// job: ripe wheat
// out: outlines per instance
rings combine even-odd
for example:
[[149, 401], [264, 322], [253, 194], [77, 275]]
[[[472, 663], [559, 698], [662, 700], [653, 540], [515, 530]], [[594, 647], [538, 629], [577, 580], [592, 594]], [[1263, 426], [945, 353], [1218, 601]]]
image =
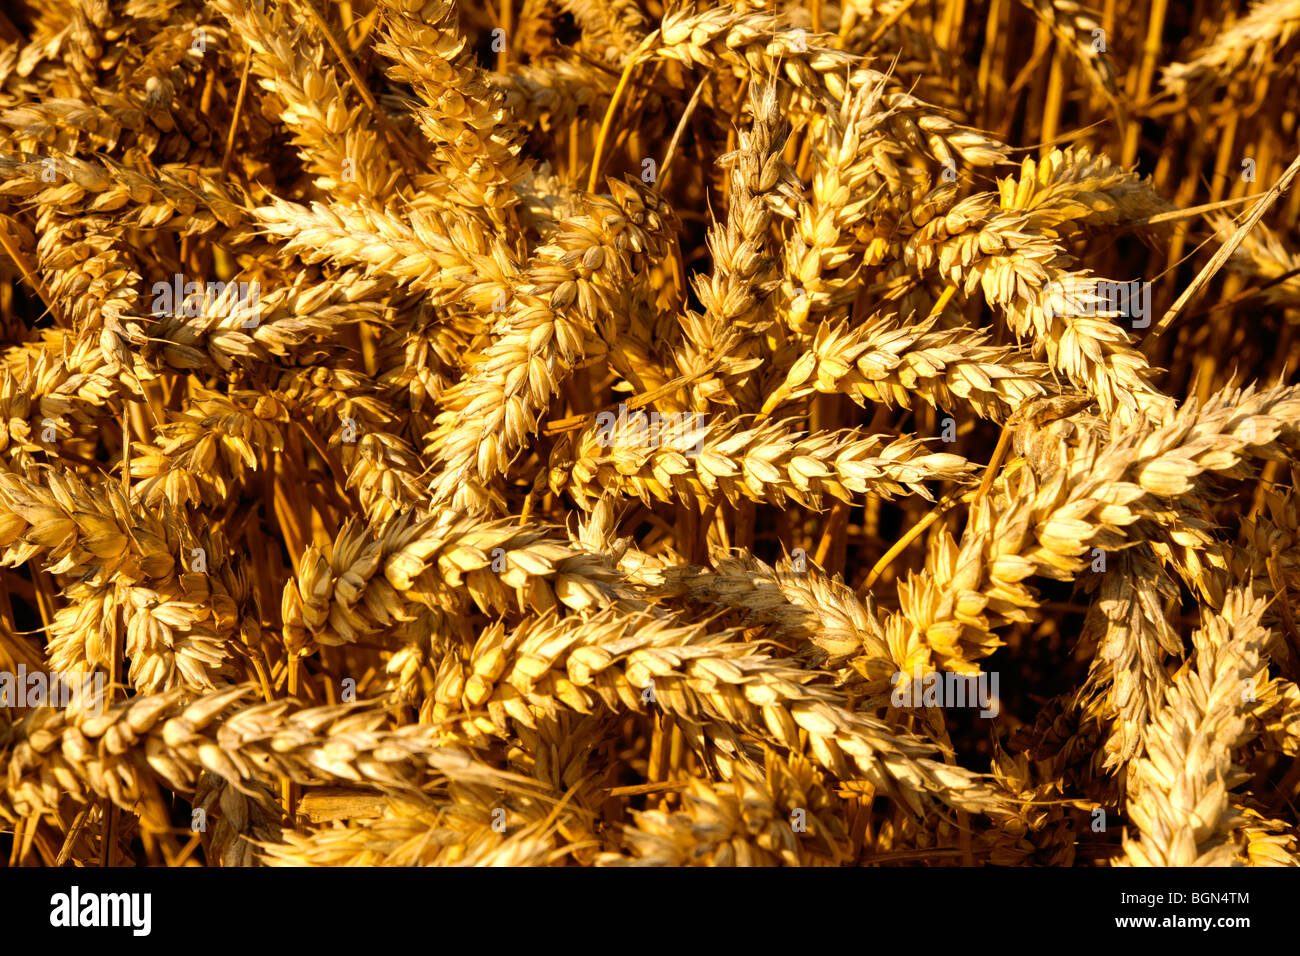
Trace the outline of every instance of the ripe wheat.
[[[11, 865], [975, 865], [1296, 865], [1300, 784], [1300, 499], [1300, 257], [1293, 173], [1297, 2], [1233, 0], [1199, 23], [1177, 5], [1141, 2], [1093, 10], [1074, 0], [808, 3], [514, 0], [171, 0], [165, 3], [21, 3], [0, 24], [0, 858]], [[57, 701], [19, 674], [105, 678], [102, 695]]]

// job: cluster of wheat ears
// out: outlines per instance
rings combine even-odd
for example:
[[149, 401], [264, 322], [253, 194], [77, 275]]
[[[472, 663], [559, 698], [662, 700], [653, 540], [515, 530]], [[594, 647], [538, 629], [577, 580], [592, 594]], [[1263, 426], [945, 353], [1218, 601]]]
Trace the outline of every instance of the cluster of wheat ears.
[[[0, 788], [0, 857], [13, 865], [1155, 865], [1297, 863], [1300, 785], [1300, 515], [1299, 256], [1295, 240], [1300, 2], [997, 0], [740, 0], [667, 6], [654, 0], [16, 0], [0, 18]], [[103, 689], [63, 700], [39, 687], [98, 677]]]

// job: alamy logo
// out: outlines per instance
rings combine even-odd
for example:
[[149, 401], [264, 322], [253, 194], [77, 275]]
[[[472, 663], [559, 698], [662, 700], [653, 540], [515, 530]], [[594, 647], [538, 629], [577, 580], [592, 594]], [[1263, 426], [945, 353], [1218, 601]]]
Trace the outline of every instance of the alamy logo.
[[617, 416], [612, 410], [597, 413], [596, 420], [599, 429], [596, 440], [600, 447], [660, 447], [675, 450], [693, 458], [701, 453], [707, 434], [704, 415], [700, 413], [668, 413], [636, 411], [629, 415], [629, 408], [624, 404], [619, 404]]
[[1142, 281], [1118, 282], [1103, 280], [1097, 282], [1068, 285], [1056, 279], [1044, 286], [1045, 310], [1049, 316], [1070, 318], [1112, 315], [1130, 319], [1134, 329], [1143, 329], [1151, 324], [1151, 283]]
[[158, 282], [151, 287], [154, 297], [151, 311], [154, 316], [182, 315], [189, 318], [197, 318], [207, 313], [239, 320], [243, 328], [255, 328], [260, 322], [260, 285], [257, 281], [233, 283], [185, 281], [181, 274], [175, 274], [172, 283]]
[[77, 885], [73, 885], [69, 893], [56, 893], [51, 898], [50, 925], [54, 927], [131, 927], [135, 936], [148, 936], [151, 931], [151, 894], [146, 892], [124, 893], [88, 893], [82, 896]]
[[902, 671], [894, 673], [890, 679], [894, 689], [891, 695], [891, 705], [895, 707], [936, 707], [959, 708], [980, 706], [980, 717], [995, 717], [1001, 708], [998, 694], [999, 672], [983, 672], [977, 675], [970, 675], [933, 671], [923, 675], [917, 666], [909, 681]]
[[36, 671], [29, 674], [24, 664], [19, 664], [17, 672], [0, 671], [0, 707], [21, 707], [28, 708], [50, 706], [66, 708], [73, 705], [95, 715], [100, 714], [105, 698], [105, 675], [101, 672], [68, 677]]

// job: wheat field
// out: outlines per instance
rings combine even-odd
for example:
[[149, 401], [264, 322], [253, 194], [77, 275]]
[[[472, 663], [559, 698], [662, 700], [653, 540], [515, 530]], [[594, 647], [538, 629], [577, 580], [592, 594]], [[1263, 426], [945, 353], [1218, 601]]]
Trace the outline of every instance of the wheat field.
[[13, 0], [0, 15], [0, 855], [11, 866], [579, 865], [1082, 866], [1296, 865], [1300, 818], [1300, 495], [1300, 187], [1300, 1], [1108, 0], [809, 0], [801, 2], [610, 0]]

